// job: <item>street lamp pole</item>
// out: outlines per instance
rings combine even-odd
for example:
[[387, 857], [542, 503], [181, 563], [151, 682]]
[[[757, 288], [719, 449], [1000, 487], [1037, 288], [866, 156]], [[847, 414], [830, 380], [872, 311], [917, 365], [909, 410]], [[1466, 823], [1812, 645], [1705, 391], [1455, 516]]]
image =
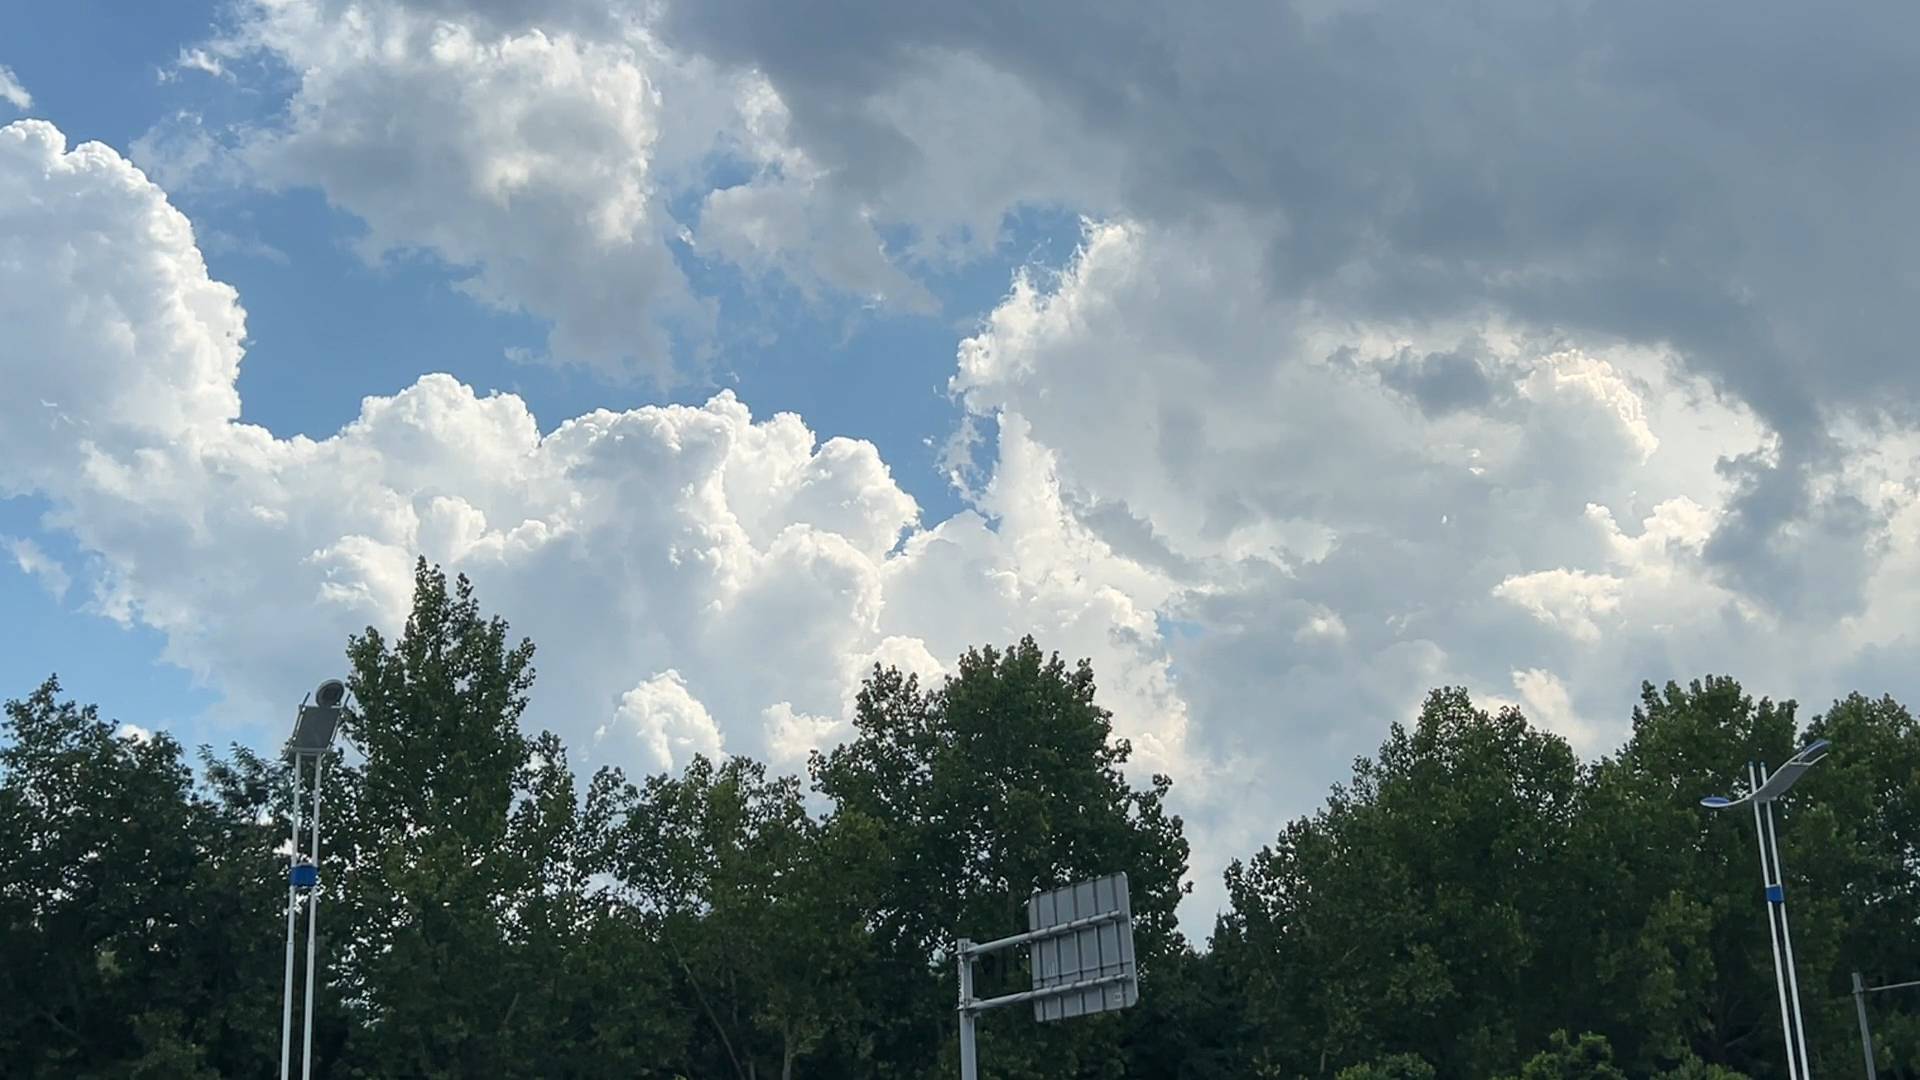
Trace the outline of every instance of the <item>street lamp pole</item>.
[[[318, 891], [316, 887], [308, 890], [308, 904], [306, 978], [304, 1001], [303, 1044], [303, 1078], [311, 1077], [312, 1043], [312, 1031], [314, 1010], [315, 962]], [[321, 782], [324, 758], [316, 755], [314, 762], [311, 826], [312, 830], [311, 855], [316, 872], [316, 886], [320, 852], [320, 826]]]
[[[302, 1078], [311, 1078], [313, 1020], [315, 999], [317, 915], [320, 843], [320, 793], [325, 757], [332, 744], [344, 707], [347, 691], [343, 681], [325, 680], [301, 706], [287, 747], [292, 759], [292, 825], [289, 855], [289, 889], [281, 1048], [281, 1080], [288, 1080], [291, 1049], [296, 917], [303, 898], [307, 912], [307, 950], [302, 1043]], [[302, 784], [307, 760], [312, 760], [310, 854], [300, 852]]]
[[289, 844], [289, 871], [286, 930], [282, 1036], [281, 1041], [280, 1080], [289, 1080], [290, 1049], [295, 961], [296, 921], [299, 903], [299, 885], [294, 881], [293, 869], [297, 863], [301, 821], [300, 804], [300, 777], [301, 759], [297, 755], [294, 760], [294, 779], [291, 812], [292, 823]]
[[1737, 800], [1715, 795], [1701, 799], [1701, 805], [1714, 810], [1728, 809], [1750, 801], [1753, 808], [1768, 916], [1770, 943], [1772, 947], [1790, 1080], [1807, 1080], [1810, 1076], [1810, 1059], [1807, 1049], [1784, 893], [1784, 874], [1781, 866], [1773, 806], [1807, 770], [1827, 755], [1831, 744], [1823, 738], [1808, 745], [1770, 775], [1763, 764], [1748, 764], [1749, 792]]
[[[1789, 1005], [1788, 982], [1784, 974], [1776, 905], [1784, 905], [1784, 886], [1778, 875], [1777, 857], [1770, 857], [1770, 846], [1767, 842], [1767, 830], [1760, 803], [1755, 801], [1753, 808], [1765, 894], [1769, 936], [1789, 1067], [1789, 1080], [1795, 1080], [1802, 1075], [1795, 1053], [1794, 1028]], [[1760, 766], [1748, 763], [1750, 790], [1758, 790], [1761, 784]]]
[[[1778, 909], [1781, 938], [1784, 949], [1787, 981], [1792, 1002], [1794, 1027], [1804, 1076], [1811, 1076], [1811, 1062], [1807, 1049], [1805, 1028], [1797, 982], [1797, 966], [1795, 962], [1787, 909], [1784, 897], [1784, 870], [1781, 862], [1774, 811], [1774, 800], [1770, 799], [1765, 804], [1764, 810], [1766, 819], [1768, 841], [1771, 848], [1779, 899], [1772, 905]], [[1764, 762], [1758, 768], [1758, 778], [1763, 786], [1767, 779]]]

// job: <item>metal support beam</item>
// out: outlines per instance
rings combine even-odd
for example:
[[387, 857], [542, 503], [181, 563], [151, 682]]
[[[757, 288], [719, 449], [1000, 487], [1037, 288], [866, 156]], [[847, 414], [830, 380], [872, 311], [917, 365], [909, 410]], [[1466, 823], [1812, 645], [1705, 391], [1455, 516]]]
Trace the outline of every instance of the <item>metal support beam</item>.
[[1852, 993], [1855, 1001], [1865, 1063], [1867, 1080], [1877, 1080], [1877, 1072], [1865, 1003], [1865, 989], [1860, 972], [1852, 972]]
[[1070, 994], [1103, 986], [1126, 982], [1133, 976], [1122, 973], [1097, 977], [1040, 989], [1020, 992], [984, 1000], [977, 1000], [963, 1007], [973, 1012], [980, 1012], [1004, 1006], [1021, 1003], [1041, 998]]
[[969, 956], [979, 956], [1039, 940], [1056, 938], [1072, 931], [1126, 919], [1130, 917], [1126, 911], [1111, 911], [1052, 925], [1040, 929], [979, 944], [967, 944], [964, 949]]
[[959, 997], [958, 1020], [959, 1024], [961, 1080], [978, 1080], [975, 1020], [975, 1004], [972, 999], [973, 988], [972, 969], [972, 943], [965, 939], [960, 939], [957, 950]]

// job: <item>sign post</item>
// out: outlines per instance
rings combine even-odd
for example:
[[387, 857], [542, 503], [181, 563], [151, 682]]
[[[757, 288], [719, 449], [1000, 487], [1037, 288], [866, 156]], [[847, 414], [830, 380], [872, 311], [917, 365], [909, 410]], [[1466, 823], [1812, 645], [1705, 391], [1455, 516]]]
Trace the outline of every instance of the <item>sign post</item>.
[[[1121, 873], [1033, 894], [1027, 903], [1028, 932], [979, 944], [963, 938], [957, 944], [961, 1080], [977, 1080], [976, 1017], [982, 1011], [1031, 1001], [1036, 1021], [1045, 1022], [1121, 1009], [1137, 1003], [1138, 987], [1127, 876]], [[1030, 947], [1031, 990], [987, 999], [973, 998], [972, 965], [976, 957], [1024, 945]]]

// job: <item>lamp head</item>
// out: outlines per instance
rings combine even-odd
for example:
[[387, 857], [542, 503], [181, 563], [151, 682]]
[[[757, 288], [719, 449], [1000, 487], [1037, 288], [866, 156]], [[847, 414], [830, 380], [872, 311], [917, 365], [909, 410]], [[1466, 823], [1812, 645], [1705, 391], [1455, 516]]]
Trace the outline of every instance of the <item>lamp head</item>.
[[315, 692], [315, 704], [323, 708], [338, 708], [344, 700], [346, 692], [346, 685], [340, 680], [334, 678], [321, 682]]
[[347, 688], [341, 680], [330, 679], [321, 683], [312, 696], [310, 702], [303, 702], [298, 711], [294, 730], [289, 741], [289, 747], [296, 757], [325, 755], [332, 742], [343, 711]]
[[1710, 809], [1725, 809], [1750, 802], [1769, 803], [1778, 800], [1790, 790], [1803, 774], [1829, 754], [1831, 747], [1829, 740], [1819, 739], [1805, 746], [1754, 790], [1736, 799], [1719, 796], [1710, 796], [1700, 800], [1701, 805]]

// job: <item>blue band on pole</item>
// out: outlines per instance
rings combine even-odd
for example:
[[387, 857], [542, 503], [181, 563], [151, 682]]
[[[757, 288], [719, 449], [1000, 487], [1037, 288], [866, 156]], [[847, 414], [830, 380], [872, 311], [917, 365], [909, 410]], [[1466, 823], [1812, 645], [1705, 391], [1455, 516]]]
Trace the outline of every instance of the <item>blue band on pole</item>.
[[1766, 897], [1768, 901], [1775, 903], [1784, 903], [1784, 887], [1781, 885], [1770, 885], [1766, 887]]
[[295, 865], [291, 871], [291, 885], [300, 888], [311, 888], [317, 886], [319, 875], [318, 867], [314, 865]]

